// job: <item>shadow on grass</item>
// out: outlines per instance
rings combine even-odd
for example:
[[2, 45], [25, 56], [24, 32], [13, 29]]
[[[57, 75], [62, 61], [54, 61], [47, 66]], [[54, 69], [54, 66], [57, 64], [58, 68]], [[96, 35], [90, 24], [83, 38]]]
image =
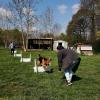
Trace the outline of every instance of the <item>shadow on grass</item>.
[[82, 78], [78, 76], [74, 75], [73, 74], [72, 81], [72, 82], [81, 80]]
[[[73, 75], [72, 78], [72, 82], [81, 80], [82, 78], [76, 75]], [[64, 76], [60, 79], [66, 80], [66, 77]]]

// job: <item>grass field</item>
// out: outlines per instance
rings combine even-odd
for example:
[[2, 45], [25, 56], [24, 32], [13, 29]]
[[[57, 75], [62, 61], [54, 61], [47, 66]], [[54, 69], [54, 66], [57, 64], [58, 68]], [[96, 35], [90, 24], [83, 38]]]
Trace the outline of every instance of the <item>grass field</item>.
[[[19, 59], [18, 58], [14, 58], [11, 54], [10, 56], [10, 51], [7, 49], [0, 49], [0, 100], [100, 100], [100, 55], [87, 56], [83, 56], [81, 57], [82, 59], [80, 66], [76, 74], [80, 79], [73, 82], [73, 85], [68, 87], [65, 84], [64, 80], [61, 79], [62, 75], [62, 73], [58, 72], [57, 69], [57, 62], [56, 53], [53, 51], [31, 51], [32, 57], [32, 62], [30, 63], [20, 63]], [[44, 56], [53, 58], [52, 59], [52, 67], [54, 68], [54, 72], [50, 74], [44, 73], [34, 73], [33, 69], [34, 63], [34, 58], [36, 58], [39, 53]], [[23, 55], [29, 56], [29, 52], [28, 52]]]

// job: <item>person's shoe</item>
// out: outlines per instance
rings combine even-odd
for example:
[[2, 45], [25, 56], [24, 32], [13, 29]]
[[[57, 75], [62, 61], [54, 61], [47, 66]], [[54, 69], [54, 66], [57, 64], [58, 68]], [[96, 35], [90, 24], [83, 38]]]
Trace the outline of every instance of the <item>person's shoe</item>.
[[66, 82], [68, 83], [65, 85], [69, 86], [73, 84], [71, 82]]

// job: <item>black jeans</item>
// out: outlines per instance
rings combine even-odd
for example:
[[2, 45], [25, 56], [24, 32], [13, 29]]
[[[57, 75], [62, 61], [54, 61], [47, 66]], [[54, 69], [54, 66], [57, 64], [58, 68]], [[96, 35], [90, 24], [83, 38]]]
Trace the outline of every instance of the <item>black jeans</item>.
[[14, 50], [16, 49], [12, 48], [11, 50], [11, 54], [14, 54]]

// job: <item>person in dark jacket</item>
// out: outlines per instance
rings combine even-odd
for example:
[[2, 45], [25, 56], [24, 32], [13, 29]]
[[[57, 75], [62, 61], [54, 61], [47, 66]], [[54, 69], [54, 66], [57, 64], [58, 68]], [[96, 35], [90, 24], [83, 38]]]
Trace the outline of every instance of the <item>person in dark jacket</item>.
[[58, 63], [59, 68], [62, 68], [64, 72], [65, 78], [66, 76], [67, 85], [71, 85], [72, 83], [71, 82], [73, 73], [75, 73], [78, 68], [78, 67], [80, 63], [81, 59], [76, 52], [68, 47], [67, 49], [63, 48], [61, 50], [60, 46], [58, 49], [57, 47], [57, 51]]
[[[64, 47], [63, 48], [62, 43], [59, 43], [57, 47], [57, 50], [61, 50], [65, 48]], [[62, 67], [59, 61], [58, 64], [59, 62], [58, 67], [58, 71], [61, 71], [61, 67]]]

